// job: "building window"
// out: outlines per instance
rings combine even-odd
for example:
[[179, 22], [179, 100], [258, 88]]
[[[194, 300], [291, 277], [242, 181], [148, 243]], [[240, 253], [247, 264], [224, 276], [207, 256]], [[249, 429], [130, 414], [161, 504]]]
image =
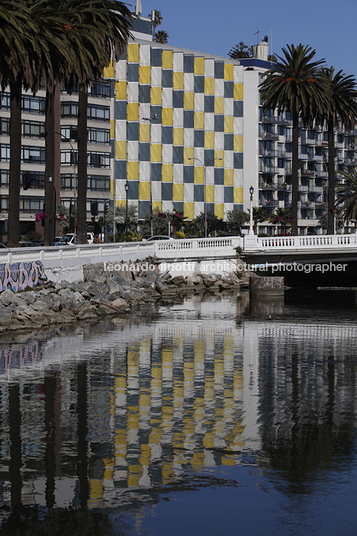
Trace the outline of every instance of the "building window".
[[73, 190], [74, 188], [74, 175], [72, 174], [61, 174], [61, 189], [64, 190]]
[[7, 170], [0, 170], [0, 187], [8, 187], [9, 185], [9, 171]]
[[7, 136], [9, 135], [9, 131], [10, 121], [8, 118], [0, 118], [0, 135], [4, 135]]
[[21, 162], [24, 163], [36, 163], [45, 164], [45, 148], [43, 147], [39, 147], [23, 146], [21, 149]]
[[110, 191], [110, 177], [97, 175], [88, 175], [87, 181], [88, 179], [87, 186], [88, 190], [95, 191]]
[[61, 126], [61, 141], [68, 141], [68, 140], [77, 142], [78, 140], [78, 128], [79, 127], [70, 125], [68, 126]]
[[77, 117], [78, 115], [78, 104], [77, 102], [73, 102], [67, 101], [69, 102], [62, 102], [61, 105], [61, 117]]
[[61, 165], [64, 166], [70, 166], [77, 165], [78, 161], [78, 154], [76, 151], [68, 150], [61, 150]]
[[23, 197], [21, 198], [20, 199], [20, 212], [25, 213], [35, 213], [39, 212], [43, 210], [44, 198], [36, 197]]
[[0, 108], [3, 110], [10, 110], [10, 93], [5, 92], [0, 95]]
[[89, 143], [96, 144], [109, 145], [110, 143], [110, 130], [108, 129], [100, 129], [90, 128], [89, 131]]
[[110, 154], [108, 153], [94, 152], [89, 152], [87, 156], [87, 162], [89, 167], [105, 168], [109, 168], [110, 166]]
[[0, 201], [0, 211], [3, 212], [8, 212], [9, 206], [9, 201], [8, 196], [1, 196]]
[[109, 106], [103, 106], [91, 104], [89, 104], [87, 110], [87, 118], [92, 120], [103, 121], [109, 121], [110, 119], [110, 110]]
[[22, 125], [22, 133], [24, 137], [28, 137], [39, 138], [44, 136], [45, 134], [45, 124], [42, 122], [28, 121], [24, 121]]
[[9, 162], [10, 160], [10, 144], [1, 144], [0, 147], [0, 161], [3, 162]]
[[45, 113], [45, 105], [46, 99], [43, 97], [38, 97], [30, 96], [24, 95], [26, 96], [22, 96], [22, 112], [28, 113], [43, 114]]
[[27, 171], [22, 171], [21, 174], [21, 183], [24, 190], [26, 190], [30, 188], [40, 189], [44, 189], [45, 185], [45, 173], [43, 172]]
[[111, 84], [107, 82], [93, 82], [91, 88], [90, 96], [95, 97], [101, 97], [110, 98], [111, 94]]

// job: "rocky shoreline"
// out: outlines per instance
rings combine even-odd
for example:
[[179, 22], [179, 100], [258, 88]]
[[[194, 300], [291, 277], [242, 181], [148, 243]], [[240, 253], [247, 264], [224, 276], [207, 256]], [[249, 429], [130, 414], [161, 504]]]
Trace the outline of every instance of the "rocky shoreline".
[[84, 280], [80, 283], [70, 283], [65, 281], [58, 283], [47, 282], [37, 289], [14, 293], [10, 290], [6, 290], [0, 294], [0, 334], [59, 325], [74, 324], [82, 322], [94, 322], [112, 317], [123, 316], [139, 310], [144, 312], [145, 308], [155, 304], [167, 306], [182, 302], [183, 297], [190, 294], [208, 292], [216, 294], [248, 287], [247, 278], [240, 279], [233, 273], [223, 276], [215, 274], [199, 274], [189, 277], [179, 276], [171, 277], [169, 273], [162, 274], [158, 271], [122, 272], [105, 272], [102, 265], [85, 265], [84, 270]]

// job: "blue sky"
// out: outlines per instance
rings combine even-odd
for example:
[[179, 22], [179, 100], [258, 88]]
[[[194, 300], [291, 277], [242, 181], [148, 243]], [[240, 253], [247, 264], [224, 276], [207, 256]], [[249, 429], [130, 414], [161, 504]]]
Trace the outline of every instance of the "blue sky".
[[[272, 32], [274, 52], [281, 55], [281, 49], [287, 44], [299, 44], [308, 45], [316, 50], [316, 59], [325, 59], [328, 66], [333, 65], [336, 70], [342, 70], [347, 74], [357, 77], [357, 4], [356, 0], [344, 0], [340, 2], [333, 0], [300, 0], [296, 2], [285, 0], [222, 0], [218, 1], [208, 0], [142, 0], [142, 15], [147, 16], [152, 9], [160, 10], [164, 21], [159, 28], [169, 33], [169, 44], [197, 51], [215, 54], [226, 57], [230, 49], [242, 40], [247, 45], [257, 44], [256, 32], [259, 28], [259, 41], [267, 34], [270, 46]], [[136, 0], [131, 0], [134, 9]]]

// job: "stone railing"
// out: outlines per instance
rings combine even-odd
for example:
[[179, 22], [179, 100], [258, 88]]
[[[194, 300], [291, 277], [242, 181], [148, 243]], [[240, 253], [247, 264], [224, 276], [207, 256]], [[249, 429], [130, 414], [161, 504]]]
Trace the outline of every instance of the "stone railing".
[[244, 238], [244, 250], [247, 251], [271, 250], [273, 251], [279, 249], [295, 250], [302, 249], [316, 249], [320, 250], [327, 249], [331, 250], [332, 249], [340, 250], [341, 248], [350, 247], [357, 248], [357, 234], [351, 234], [349, 235], [324, 235], [302, 236], [261, 237], [249, 235]]
[[218, 237], [216, 238], [201, 238], [178, 240], [146, 241], [142, 242], [82, 245], [72, 246], [33, 248], [16, 248], [0, 250], [0, 264], [27, 263], [39, 260], [43, 265], [46, 273], [51, 280], [60, 280], [65, 279], [69, 281], [80, 280], [84, 265], [101, 263], [132, 262], [154, 256], [156, 260], [164, 259], [176, 260], [195, 259], [230, 258], [235, 256], [236, 252], [234, 248], [243, 246], [243, 237]]

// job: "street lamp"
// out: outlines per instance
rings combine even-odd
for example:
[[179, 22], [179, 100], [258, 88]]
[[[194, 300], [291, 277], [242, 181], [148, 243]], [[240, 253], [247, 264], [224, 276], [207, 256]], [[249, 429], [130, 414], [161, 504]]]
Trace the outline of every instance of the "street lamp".
[[153, 117], [143, 117], [142, 120], [145, 121], [149, 121], [150, 127], [149, 143], [150, 145], [150, 228], [151, 236], [153, 236], [153, 218], [152, 197], [152, 188], [151, 167], [151, 127], [152, 121], [154, 121], [158, 119], [158, 115], [154, 113]]
[[205, 165], [204, 164], [199, 158], [195, 157], [188, 157], [188, 160], [195, 160], [199, 161], [204, 169], [204, 230], [205, 238], [207, 238], [207, 220], [206, 199], [206, 169], [210, 164], [216, 160], [223, 160], [223, 158], [221, 157], [216, 157], [212, 159]]
[[284, 204], [284, 233], [286, 236], [287, 232], [287, 228], [286, 213], [286, 202], [287, 184], [285, 183], [283, 183], [283, 190], [284, 200], [283, 198]]
[[129, 187], [128, 182], [127, 180], [125, 184], [126, 200], [126, 212], [125, 229], [125, 236], [126, 236], [125, 240], [127, 243], [128, 233], [128, 193]]
[[254, 235], [253, 226], [253, 212], [252, 205], [253, 199], [254, 187], [252, 186], [251, 185], [249, 189], [250, 197], [250, 222], [249, 231], [249, 235]]

